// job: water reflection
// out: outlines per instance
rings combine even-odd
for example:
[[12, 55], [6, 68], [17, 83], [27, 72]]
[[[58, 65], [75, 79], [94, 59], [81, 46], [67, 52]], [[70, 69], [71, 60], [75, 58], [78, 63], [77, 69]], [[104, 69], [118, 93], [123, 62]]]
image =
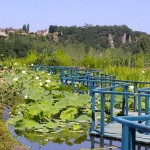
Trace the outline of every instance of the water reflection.
[[[11, 126], [9, 127], [12, 134], [15, 138], [23, 144], [28, 147], [30, 147], [31, 150], [120, 150], [121, 148], [121, 142], [116, 140], [117, 141], [110, 139], [101, 137], [99, 138], [93, 136], [89, 136], [85, 133], [78, 135], [80, 134], [71, 134], [66, 130], [57, 135], [55, 132], [54, 135], [50, 134], [49, 135], [45, 133], [43, 135], [39, 133], [39, 134], [31, 132], [26, 133], [16, 132], [18, 131], [15, 132], [13, 127]], [[138, 144], [136, 147], [137, 150], [150, 150], [150, 146], [148, 145], [146, 145]], [[7, 109], [5, 109], [3, 115], [4, 119], [7, 120], [9, 116], [9, 110]], [[70, 137], [74, 137], [74, 140], [69, 140]], [[55, 138], [53, 140], [49, 137], [54, 137], [55, 134]], [[63, 140], [63, 141], [59, 139], [62, 138], [66, 140]], [[60, 137], [60, 138], [56, 138], [56, 137]]]
[[115, 141], [111, 139], [107, 139], [102, 137], [98, 138], [97, 138], [93, 136], [90, 137], [91, 145], [91, 149], [98, 149], [96, 148], [103, 149], [115, 150], [114, 149], [116, 150], [119, 149], [117, 150], [121, 149], [121, 145], [120, 141]]
[[[121, 150], [121, 141], [116, 140], [107, 138], [102, 138], [104, 137], [97, 138], [93, 136], [90, 137], [91, 146], [91, 150]], [[136, 146], [136, 150], [150, 150], [150, 145], [146, 144], [148, 145], [141, 144], [137, 144]]]
[[[40, 135], [38, 137], [36, 136], [32, 133], [29, 133], [35, 138], [31, 138], [30, 141], [27, 138], [27, 136], [23, 135], [20, 134], [19, 138], [18, 136], [13, 129], [13, 127], [11, 127], [11, 131], [15, 138], [23, 144], [30, 147], [31, 150], [121, 150], [121, 142], [119, 141], [106, 138], [101, 137], [99, 138], [92, 136], [88, 136], [87, 134], [86, 138], [79, 138], [78, 136], [78, 141], [75, 143], [70, 145], [64, 141], [63, 142], [58, 140], [59, 141], [48, 140], [50, 141], [44, 140], [48, 138], [48, 135], [45, 135], [45, 138], [41, 138], [43, 137]], [[136, 150], [149, 150], [150, 148], [150, 146], [148, 145], [142, 145], [138, 144], [136, 147]], [[70, 140], [70, 142], [74, 143], [74, 140]]]

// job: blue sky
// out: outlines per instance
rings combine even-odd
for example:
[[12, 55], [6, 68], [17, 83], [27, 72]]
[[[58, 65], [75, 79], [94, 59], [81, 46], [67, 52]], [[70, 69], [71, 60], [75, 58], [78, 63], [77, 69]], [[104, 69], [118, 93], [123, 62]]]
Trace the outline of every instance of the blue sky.
[[23, 24], [29, 23], [31, 31], [35, 31], [39, 29], [46, 29], [50, 25], [74, 26], [72, 25], [82, 26], [86, 23], [94, 25], [126, 25], [135, 31], [141, 31], [146, 32], [150, 34], [150, 0], [0, 0], [0, 28], [12, 27], [17, 28], [22, 28]]

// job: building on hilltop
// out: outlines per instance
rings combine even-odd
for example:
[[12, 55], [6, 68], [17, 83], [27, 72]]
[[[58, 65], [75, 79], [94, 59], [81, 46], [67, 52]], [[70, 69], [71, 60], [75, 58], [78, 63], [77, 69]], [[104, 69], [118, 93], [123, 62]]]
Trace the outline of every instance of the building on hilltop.
[[11, 27], [9, 28], [7, 28], [7, 32], [10, 33], [14, 33], [20, 30], [18, 29], [14, 29]]
[[8, 34], [6, 34], [6, 30], [1, 28], [0, 29], [0, 36], [4, 37], [8, 37]]
[[46, 29], [44, 30], [37, 30], [36, 34], [40, 36], [42, 36], [40, 35], [44, 36], [48, 35], [48, 30]]

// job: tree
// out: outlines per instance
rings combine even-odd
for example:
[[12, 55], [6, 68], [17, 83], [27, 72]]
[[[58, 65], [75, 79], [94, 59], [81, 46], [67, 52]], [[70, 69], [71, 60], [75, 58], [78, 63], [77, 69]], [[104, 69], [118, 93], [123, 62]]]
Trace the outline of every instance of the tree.
[[144, 34], [142, 34], [139, 38], [135, 46], [134, 54], [135, 53], [149, 53], [150, 51], [150, 37], [148, 35]]
[[29, 33], [30, 28], [29, 24], [24, 24], [22, 28], [22, 30], [26, 32], [27, 33]]
[[25, 23], [22, 28], [23, 31], [24, 29], [25, 33], [27, 31], [27, 27]]
[[26, 32], [29, 33], [30, 27], [28, 23], [26, 27]]
[[49, 28], [49, 33], [53, 33], [57, 31], [57, 26], [56, 25], [52, 26], [54, 25], [50, 25]]

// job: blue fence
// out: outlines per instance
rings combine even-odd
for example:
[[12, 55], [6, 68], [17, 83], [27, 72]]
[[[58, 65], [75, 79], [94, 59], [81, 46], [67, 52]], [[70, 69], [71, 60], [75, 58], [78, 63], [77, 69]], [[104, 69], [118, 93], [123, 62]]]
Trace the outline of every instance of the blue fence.
[[[105, 117], [105, 110], [106, 96], [109, 97], [110, 108], [109, 109], [110, 117], [109, 124], [115, 121], [122, 124], [122, 149], [130, 150], [135, 149], [136, 131], [141, 131], [146, 133], [150, 132], [149, 122], [150, 118], [149, 113], [150, 86], [150, 82], [144, 82], [124, 80], [120, 80], [116, 79], [116, 76], [112, 75], [104, 74], [101, 70], [85, 69], [81, 69], [77, 67], [55, 66], [47, 66], [37, 65], [32, 67], [33, 70], [38, 71], [42, 70], [48, 72], [53, 75], [56, 74], [60, 74], [60, 80], [63, 86], [69, 83], [72, 87], [72, 93], [76, 92], [76, 83], [80, 84], [88, 89], [88, 94], [92, 95], [92, 118], [91, 133], [95, 132], [101, 136], [103, 136], [105, 132], [105, 124], [106, 126]], [[117, 117], [114, 115], [114, 111], [116, 103], [117, 96], [121, 96], [119, 98], [121, 101], [121, 116]], [[97, 110], [96, 105], [97, 102], [100, 102], [99, 115], [100, 113], [99, 119], [100, 129], [97, 129], [96, 124], [97, 124], [96, 115]], [[137, 111], [137, 116], [132, 116], [134, 117], [129, 116], [129, 104], [132, 100], [133, 105], [131, 109], [135, 112]], [[142, 106], [142, 101], [146, 102], [144, 110]], [[141, 121], [145, 121], [145, 125], [139, 123], [143, 122]], [[138, 123], [131, 122], [136, 120]], [[99, 96], [99, 98], [96, 97]], [[131, 140], [131, 142], [128, 141]]]

